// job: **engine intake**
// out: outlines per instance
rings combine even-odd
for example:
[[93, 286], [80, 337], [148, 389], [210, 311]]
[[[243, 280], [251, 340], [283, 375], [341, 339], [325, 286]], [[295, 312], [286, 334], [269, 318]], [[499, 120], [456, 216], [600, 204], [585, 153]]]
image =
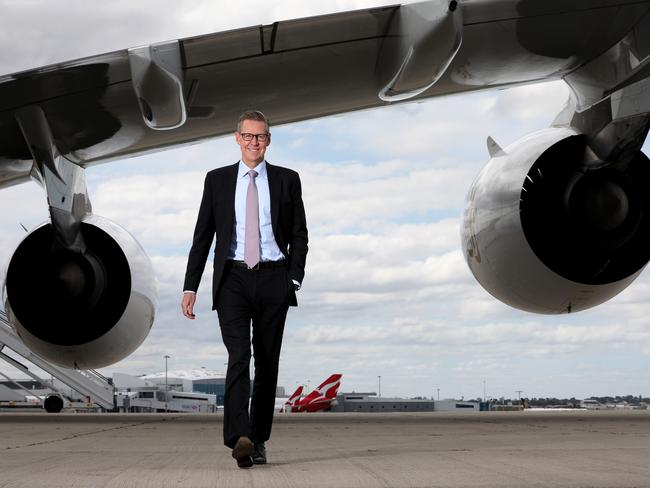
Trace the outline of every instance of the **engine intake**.
[[540, 313], [564, 313], [593, 307], [611, 298], [627, 287], [640, 273], [650, 258], [650, 200], [645, 196], [644, 185], [650, 178], [650, 165], [647, 157], [639, 152], [633, 160], [624, 163], [589, 160], [585, 137], [571, 129], [551, 128], [527, 136], [508, 147], [489, 162], [473, 183], [468, 195], [462, 227], [463, 250], [471, 271], [485, 289], [503, 302], [520, 309]]
[[626, 166], [611, 165], [601, 161], [594, 161], [585, 166], [582, 162], [585, 150], [585, 136], [575, 135], [558, 142], [545, 151], [534, 163], [523, 182], [520, 203], [521, 224], [526, 238], [540, 260], [561, 276], [573, 281], [586, 284], [603, 285], [624, 279], [640, 270], [648, 262], [650, 237], [649, 207], [640, 183], [648, 181], [649, 171], [648, 160], [642, 152]]
[[151, 264], [143, 249], [128, 232], [106, 219], [92, 214], [82, 224], [81, 231], [88, 249], [83, 253], [61, 248], [55, 241], [51, 226], [48, 222], [28, 234], [15, 251], [8, 266], [5, 282], [5, 305], [10, 321], [25, 344], [47, 360], [65, 367], [87, 369], [102, 367], [120, 360], [135, 350], [147, 336], [153, 322], [156, 302], [155, 286]]

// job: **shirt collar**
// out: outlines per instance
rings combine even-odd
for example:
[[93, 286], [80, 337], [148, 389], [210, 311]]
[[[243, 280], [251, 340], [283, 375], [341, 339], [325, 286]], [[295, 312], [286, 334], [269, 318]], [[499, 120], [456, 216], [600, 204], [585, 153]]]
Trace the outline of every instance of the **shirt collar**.
[[[257, 178], [265, 178], [267, 173], [266, 162], [265, 160], [261, 161], [256, 167], [252, 169], [256, 171], [258, 174]], [[247, 175], [247, 174], [251, 169], [247, 166], [240, 160], [239, 163], [238, 174], [238, 178], [242, 178]]]

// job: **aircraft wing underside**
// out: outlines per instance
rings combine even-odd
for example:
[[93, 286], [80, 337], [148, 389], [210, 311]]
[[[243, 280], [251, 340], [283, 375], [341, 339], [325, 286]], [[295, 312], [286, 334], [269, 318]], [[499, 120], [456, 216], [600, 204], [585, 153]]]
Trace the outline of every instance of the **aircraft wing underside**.
[[0, 77], [0, 187], [25, 181], [32, 169], [32, 156], [18, 120], [24, 107], [39, 106], [47, 119], [57, 151], [68, 160], [82, 166], [233, 132], [233, 122], [244, 108], [264, 110], [274, 125], [384, 105], [393, 101], [414, 100], [467, 91], [564, 77], [600, 54], [625, 35], [650, 8], [650, 2], [620, 0], [563, 1], [467, 0], [459, 2], [433, 1], [405, 6], [390, 6], [273, 23], [124, 50]]

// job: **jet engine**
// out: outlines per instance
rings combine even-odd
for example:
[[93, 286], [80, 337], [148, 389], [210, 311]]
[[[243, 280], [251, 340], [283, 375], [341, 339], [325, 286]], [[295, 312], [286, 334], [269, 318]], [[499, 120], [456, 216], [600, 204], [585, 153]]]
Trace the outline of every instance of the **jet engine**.
[[648, 158], [640, 151], [622, 161], [602, 161], [590, 150], [585, 136], [572, 129], [554, 127], [530, 134], [504, 149], [492, 145], [492, 158], [473, 183], [468, 194], [461, 232], [465, 258], [474, 276], [487, 291], [506, 304], [527, 311], [552, 314], [583, 310], [607, 301], [627, 287], [640, 273], [650, 258], [650, 203], [647, 192], [650, 170]]
[[50, 222], [43, 224], [29, 233], [19, 245], [11, 258], [6, 274], [4, 294], [5, 308], [10, 321], [23, 342], [34, 352], [50, 362], [69, 368], [92, 369], [115, 363], [135, 350], [147, 336], [153, 322], [156, 304], [156, 289], [151, 262], [138, 242], [125, 230], [107, 219], [94, 215], [88, 215], [81, 224], [81, 234], [85, 243], [84, 251], [75, 251], [57, 245]]

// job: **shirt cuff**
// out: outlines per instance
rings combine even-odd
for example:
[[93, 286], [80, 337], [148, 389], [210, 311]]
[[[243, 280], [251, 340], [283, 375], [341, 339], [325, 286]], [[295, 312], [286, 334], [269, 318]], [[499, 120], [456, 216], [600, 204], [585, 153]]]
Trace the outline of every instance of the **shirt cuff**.
[[189, 293], [194, 294], [198, 293], [196, 291], [188, 290], [184, 290], [183, 293]]
[[296, 280], [293, 280], [292, 278], [292, 282], [294, 283], [296, 291], [301, 289], [301, 283]]

